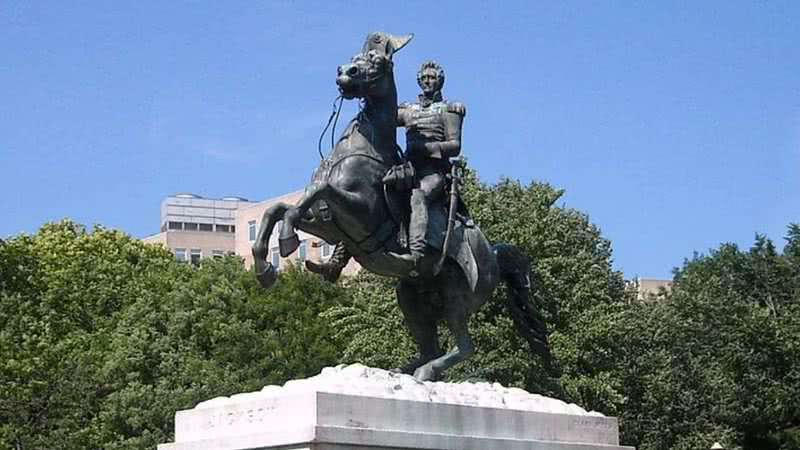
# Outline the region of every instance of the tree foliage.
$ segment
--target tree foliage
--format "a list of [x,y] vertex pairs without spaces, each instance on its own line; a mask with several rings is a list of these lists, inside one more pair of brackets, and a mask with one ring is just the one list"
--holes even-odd
[[212,397],[259,389],[267,384],[315,374],[324,366],[335,364],[340,344],[333,339],[328,324],[318,318],[319,311],[344,300],[341,290],[295,268],[284,272],[281,282],[271,291],[262,291],[238,258],[205,259],[199,267],[178,263],[167,250],[145,244],[117,231],[100,228],[88,232],[79,225],[66,221],[45,226],[34,236],[21,235],[0,243],[0,448],[27,449],[79,449],[83,448],[140,449],[171,440],[174,412]]
[[[0,449],[141,449],[172,440],[173,413],[215,396],[259,389],[266,384],[314,375],[324,366],[354,361],[385,368],[401,365],[416,352],[394,297],[394,281],[363,272],[333,286],[297,268],[288,268],[272,290],[263,291],[238,258],[206,259],[197,267],[177,262],[165,249],[146,245],[120,232],[99,227],[89,231],[69,220],[45,225],[34,235],[21,235],[0,242]],[[645,450],[683,450],[707,448],[716,440],[733,449],[782,450],[800,449],[800,225],[790,224],[782,251],[761,235],[748,250],[727,243],[705,255],[696,255],[675,271],[674,287],[651,301],[639,302],[612,266],[611,245],[584,213],[557,204],[563,192],[541,182],[525,185],[506,179],[488,186],[469,172],[464,193],[474,219],[492,241],[516,244],[532,258],[533,299],[549,324],[551,346],[562,375],[549,374],[517,334],[505,308],[503,289],[471,318],[470,327],[477,351],[473,358],[447,372],[450,381],[484,379],[556,396],[619,418],[623,443]],[[449,339],[443,327],[441,341]]]
[[[469,325],[477,350],[473,358],[446,373],[450,381],[481,378],[556,396],[620,418],[622,441],[643,450],[683,450],[708,448],[717,440],[731,449],[800,449],[800,225],[790,225],[782,254],[767,238],[758,235],[752,248],[746,251],[726,243],[706,256],[697,255],[676,271],[673,289],[648,302],[638,302],[619,274],[612,269],[611,246],[585,214],[555,204],[563,193],[546,184],[534,183],[524,186],[507,178],[491,186],[480,182],[470,172],[464,194],[474,218],[491,240],[509,242],[522,248],[532,258],[533,297],[550,327],[550,342],[563,376],[551,379],[516,334],[500,300],[492,299],[474,315]],[[385,367],[397,366],[413,355],[415,348],[404,328],[393,297],[392,284],[367,274],[348,281],[355,294],[351,305],[334,307],[325,313],[337,325],[336,331],[345,343],[345,362],[361,361]]]
[[791,224],[783,254],[779,253],[771,241],[758,235],[752,248],[744,252],[732,244],[724,244],[706,256],[697,255],[675,272],[675,284],[670,294],[655,303],[636,305],[629,311],[627,329],[619,344],[633,350],[620,366],[629,400],[621,415],[625,437],[645,449],[684,449],[707,448],[715,441],[721,441],[728,448],[763,449],[800,449],[800,324],[800,262],[797,251],[800,246],[800,227]]
[[[447,372],[449,380],[484,379],[573,400],[591,408],[612,411],[622,397],[620,386],[605,373],[613,367],[613,355],[595,350],[595,340],[607,339],[608,321],[602,312],[625,305],[627,297],[622,274],[612,269],[610,244],[584,214],[572,209],[555,205],[563,193],[546,184],[534,183],[525,186],[507,178],[494,185],[483,184],[470,171],[465,179],[464,196],[475,221],[492,242],[507,242],[518,246],[532,258],[533,299],[541,309],[550,328],[553,351],[565,375],[559,380],[551,378],[543,368],[540,360],[531,354],[524,339],[518,336],[501,298],[492,299],[471,318],[470,329],[477,351],[471,359]],[[337,332],[346,344],[345,360],[373,363],[383,367],[399,366],[414,355],[415,348],[401,320],[402,316],[394,298],[393,283],[375,280],[371,275],[361,275],[347,284],[355,292],[352,304],[345,307],[335,307],[326,313],[335,322]],[[495,297],[507,295],[504,290],[499,290]]]

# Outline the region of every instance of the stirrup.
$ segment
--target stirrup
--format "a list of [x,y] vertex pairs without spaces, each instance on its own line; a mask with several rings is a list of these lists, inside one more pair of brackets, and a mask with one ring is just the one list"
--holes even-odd
[[412,278],[418,278],[420,275],[419,267],[419,263],[423,258],[424,256],[415,257],[412,253],[403,253],[401,254],[392,252],[394,257],[412,266],[408,270],[407,275]]

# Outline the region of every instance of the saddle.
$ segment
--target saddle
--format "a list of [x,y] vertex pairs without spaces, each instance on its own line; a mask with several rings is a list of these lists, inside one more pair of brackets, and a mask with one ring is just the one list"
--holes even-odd
[[[476,232],[481,233],[470,217],[466,205],[459,195],[456,205],[456,218],[448,244],[447,253],[447,258],[457,263],[461,268],[473,291],[478,281],[478,273],[476,259],[477,243],[470,237]],[[408,226],[411,212],[410,203],[410,192],[414,185],[414,170],[410,163],[407,163],[391,167],[384,178],[384,195],[389,211],[395,222],[400,225],[400,231],[398,239],[400,245],[407,246],[408,232]],[[443,247],[448,223],[448,213],[451,184],[452,180],[448,178],[445,188],[446,194],[429,206],[426,239],[427,245],[440,251],[444,251]]]

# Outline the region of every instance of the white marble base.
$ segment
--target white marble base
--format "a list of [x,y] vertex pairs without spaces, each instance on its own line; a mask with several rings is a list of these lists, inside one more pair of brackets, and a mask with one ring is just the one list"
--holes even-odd
[[[248,393],[201,403],[197,408],[176,412],[175,443],[158,445],[158,450],[238,450],[251,449],[298,450],[302,449],[333,450],[355,449],[364,450],[392,449],[559,450],[633,450],[619,445],[617,420],[551,399],[543,403],[540,397],[533,401],[523,401],[532,394],[485,383],[473,384],[421,383],[410,377],[358,366],[328,368],[320,375],[301,382],[290,382],[282,388],[269,387],[259,393]],[[566,411],[556,413],[541,410],[550,409],[560,403]]]

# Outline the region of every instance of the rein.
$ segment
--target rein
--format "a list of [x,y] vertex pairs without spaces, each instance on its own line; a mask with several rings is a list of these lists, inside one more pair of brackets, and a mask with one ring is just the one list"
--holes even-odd
[[[336,148],[335,135],[336,126],[343,105],[344,95],[340,95],[334,99],[332,111],[318,141],[318,151],[321,161],[320,165],[314,177],[316,182],[328,182],[334,169],[346,160],[355,157],[361,157],[375,162],[387,169],[393,165],[393,161],[387,161],[387,156],[382,154],[372,144],[366,149],[345,154],[333,161],[332,157]],[[335,217],[331,215],[332,223],[346,239],[360,252],[365,254],[373,252],[383,247],[393,236],[399,223],[390,212],[388,219],[371,231],[367,236],[360,240],[353,239],[345,229],[337,223]],[[359,106],[359,111],[351,126],[355,126],[363,136],[359,126],[363,122],[372,122],[364,109],[368,91],[377,82],[383,79],[391,70],[391,65],[388,70],[371,74],[368,70],[363,82],[357,87],[362,100]],[[326,158],[322,150],[322,142],[331,125],[331,154]],[[384,201],[388,203],[384,185]],[[366,139],[371,142],[374,138]]]
[[[341,94],[335,98],[332,105],[332,110],[328,120],[318,140],[318,153],[321,160],[326,159],[321,149],[323,138],[333,122],[333,126],[331,129],[331,149],[335,148],[335,131],[342,108],[344,98]],[[380,75],[366,78],[366,86],[361,86],[362,95],[366,96],[366,92],[371,84],[381,79],[386,73],[381,73]],[[338,107],[336,103],[338,100]]]
[[[340,95],[333,101],[333,109],[329,118],[326,125],[323,130],[318,141],[318,152],[321,160],[324,160],[325,158],[321,149],[322,141],[324,136],[333,121],[333,127],[331,131],[331,150],[334,146],[335,132],[336,126],[341,110],[343,102],[344,96]],[[337,99],[339,101],[338,108],[336,103]]]

